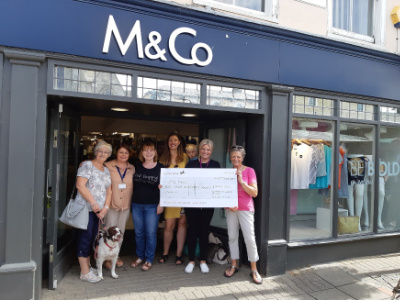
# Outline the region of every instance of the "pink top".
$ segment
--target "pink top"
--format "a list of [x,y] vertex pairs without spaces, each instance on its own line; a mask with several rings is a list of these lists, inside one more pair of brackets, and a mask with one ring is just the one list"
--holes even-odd
[[[238,210],[243,211],[254,211],[254,204],[253,199],[250,195],[245,192],[239,183],[238,184]],[[243,181],[249,185],[249,184],[253,183],[257,183],[257,180],[255,172],[251,167],[246,167],[246,168],[243,172],[242,170],[242,175]]]

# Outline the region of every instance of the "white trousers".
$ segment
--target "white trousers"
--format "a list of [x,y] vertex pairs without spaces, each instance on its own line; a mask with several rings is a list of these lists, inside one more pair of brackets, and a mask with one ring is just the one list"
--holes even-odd
[[[128,209],[123,211],[119,211],[112,209],[110,209],[106,215],[105,218],[105,223],[107,228],[109,228],[113,226],[117,226],[121,231],[124,236],[124,234],[125,230],[127,221],[129,217],[130,210]],[[119,246],[121,247],[123,239],[122,237],[119,242]]]
[[230,253],[231,259],[239,259],[239,228],[241,228],[246,246],[249,262],[255,262],[259,260],[259,259],[255,237],[254,226],[254,212],[246,211],[240,211],[232,212],[226,208],[226,215],[228,232],[229,240]]

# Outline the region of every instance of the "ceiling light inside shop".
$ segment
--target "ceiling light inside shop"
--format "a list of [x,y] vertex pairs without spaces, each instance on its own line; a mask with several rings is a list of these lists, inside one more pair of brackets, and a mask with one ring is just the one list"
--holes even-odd
[[89,132],[90,134],[95,135],[102,135],[102,133],[100,132]]
[[181,116],[186,117],[196,117],[197,115],[193,113],[184,113],[182,114],[181,115]]
[[318,128],[318,122],[312,121],[301,121],[299,124],[300,127],[303,128]]
[[111,110],[121,112],[129,111],[129,109],[125,108],[117,107],[113,107],[115,108],[111,108]]

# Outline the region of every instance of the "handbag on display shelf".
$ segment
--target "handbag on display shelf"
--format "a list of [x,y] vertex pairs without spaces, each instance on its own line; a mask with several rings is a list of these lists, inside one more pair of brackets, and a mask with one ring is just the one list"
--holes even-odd
[[338,234],[346,234],[355,233],[359,232],[359,216],[339,216],[338,219]]
[[86,230],[88,225],[89,219],[89,211],[86,204],[83,204],[76,202],[73,196],[76,190],[76,184],[75,184],[72,192],[70,200],[59,219],[63,223],[74,228]]

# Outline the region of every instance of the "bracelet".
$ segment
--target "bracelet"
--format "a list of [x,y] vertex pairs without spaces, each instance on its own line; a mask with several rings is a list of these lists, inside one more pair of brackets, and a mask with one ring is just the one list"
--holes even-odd
[[109,210],[109,207],[105,205],[104,207],[108,210]]

